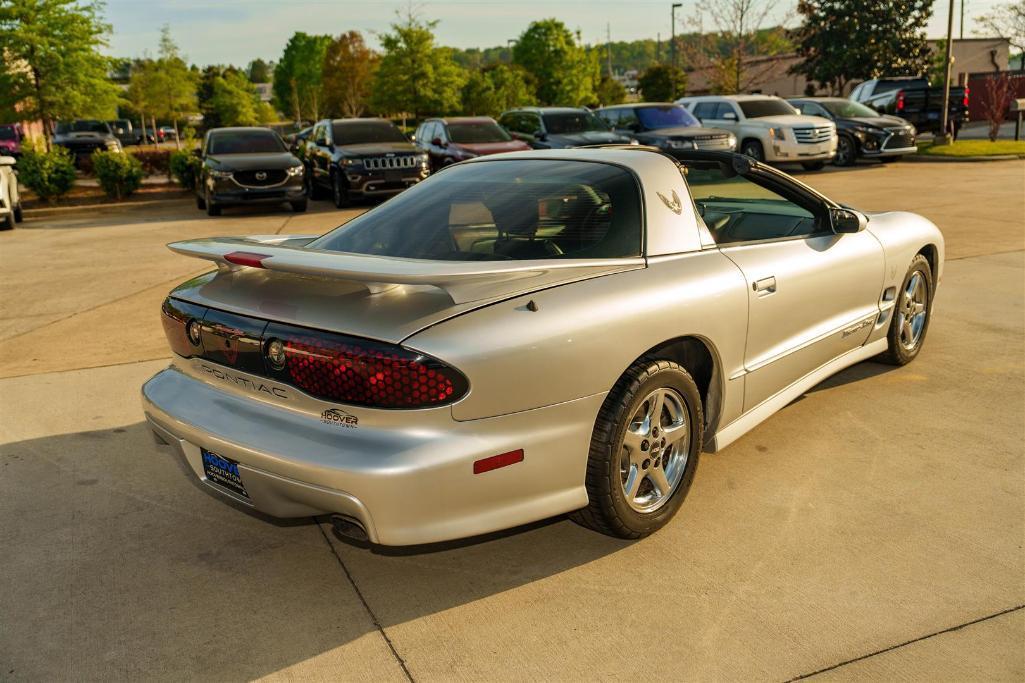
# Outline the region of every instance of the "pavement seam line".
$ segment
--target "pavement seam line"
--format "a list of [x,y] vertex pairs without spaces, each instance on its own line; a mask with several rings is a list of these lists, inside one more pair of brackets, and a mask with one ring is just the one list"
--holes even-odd
[[857,657],[805,674],[801,674],[788,680],[784,683],[792,683],[796,681],[804,680],[824,673],[883,654],[938,636],[949,633],[1024,609],[1025,604],[1020,604],[1013,607],[954,626],[937,631]]
[[991,256],[1018,253],[1022,252],[1024,249],[1014,249],[1010,250],[991,252],[984,254],[971,255],[952,258],[945,258],[944,261],[956,261],[974,258],[983,258]]
[[405,661],[400,655],[374,612],[356,583],[352,575],[325,532],[322,523],[318,520],[316,524],[329,548],[357,595],[365,610],[370,617],[373,624],[386,643],[409,683],[416,683],[408,669]]
[[[178,276],[169,280],[153,284],[120,297],[115,298],[110,300],[82,310],[75,311],[65,316],[34,328],[2,339],[5,342],[22,337],[47,328],[73,318],[96,310],[103,307],[121,302],[156,287],[172,285],[183,280],[182,276]],[[206,271],[195,271],[195,275],[189,275],[184,278],[187,280]]]

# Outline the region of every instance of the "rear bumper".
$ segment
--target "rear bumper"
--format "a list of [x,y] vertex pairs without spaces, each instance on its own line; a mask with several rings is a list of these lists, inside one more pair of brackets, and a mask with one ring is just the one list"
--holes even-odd
[[[587,504],[584,478],[590,434],[604,394],[504,416],[464,422],[453,420],[450,407],[415,411],[393,411],[344,408],[359,419],[356,427],[349,428],[321,420],[319,410],[327,405],[305,396],[289,408],[245,394],[253,388],[246,385],[214,386],[196,377],[188,361],[180,359],[142,386],[143,410],[155,433],[183,457],[199,480],[213,491],[272,516],[298,517],[337,512],[362,524],[372,542],[388,545],[420,544],[470,536],[519,525],[577,509]],[[201,448],[236,461],[249,499],[234,494],[204,478]],[[472,472],[475,460],[518,449],[524,449],[524,461],[479,475]],[[257,385],[268,380],[253,377]]]

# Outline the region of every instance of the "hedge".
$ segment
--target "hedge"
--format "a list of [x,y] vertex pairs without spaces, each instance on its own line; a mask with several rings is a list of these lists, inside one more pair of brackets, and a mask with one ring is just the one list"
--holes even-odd
[[96,151],[91,156],[94,171],[101,187],[109,197],[121,200],[131,195],[140,185],[145,174],[140,160],[133,155],[116,152]]

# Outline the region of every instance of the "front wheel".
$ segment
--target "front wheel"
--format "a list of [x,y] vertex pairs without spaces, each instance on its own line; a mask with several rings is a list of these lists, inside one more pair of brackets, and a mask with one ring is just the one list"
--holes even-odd
[[339,173],[332,174],[332,193],[334,204],[337,208],[348,208],[351,204],[351,199],[347,187],[344,185]]
[[666,524],[680,508],[694,477],[702,442],[703,420],[700,395],[692,377],[682,366],[667,360],[644,359],[633,366],[620,378],[607,397],[596,420],[591,442],[585,481],[589,505],[573,514],[575,521],[599,532],[623,538],[638,538],[651,534]]
[[914,257],[897,296],[887,337],[889,348],[879,359],[894,365],[904,365],[910,362],[918,355],[924,342],[931,318],[932,300],[934,289],[933,278],[929,261],[920,254]]
[[298,213],[302,213],[307,211],[308,203],[307,199],[297,200],[289,203],[293,212]]
[[765,159],[764,149],[760,141],[754,140],[745,140],[741,148],[741,153],[754,159],[760,162],[764,162]]
[[843,167],[846,166],[851,166],[855,164],[857,157],[857,149],[853,140],[845,135],[841,135],[838,140],[837,149],[833,161],[834,165]]

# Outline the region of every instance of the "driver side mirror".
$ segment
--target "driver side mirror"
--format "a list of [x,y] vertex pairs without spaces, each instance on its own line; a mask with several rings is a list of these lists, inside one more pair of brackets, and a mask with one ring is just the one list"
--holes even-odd
[[858,211],[842,208],[830,208],[829,213],[831,226],[834,232],[838,234],[847,233],[857,233],[863,231],[867,225],[868,221],[868,217]]

